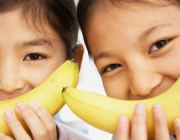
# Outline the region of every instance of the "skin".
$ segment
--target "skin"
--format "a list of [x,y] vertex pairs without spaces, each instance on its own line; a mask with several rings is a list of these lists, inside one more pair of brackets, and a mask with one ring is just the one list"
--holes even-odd
[[[44,26],[44,31],[46,32],[34,30],[35,28],[27,26],[26,22],[21,18],[20,13],[20,8],[12,11],[0,13],[0,78],[0,100],[5,100],[13,98],[21,95],[29,91],[37,86],[41,83],[57,68],[67,59],[64,41],[59,37],[57,33],[51,29],[48,25]],[[12,138],[3,134],[0,134],[0,140],[37,140],[41,139],[46,140],[57,140],[56,125],[52,117],[43,106],[33,101],[27,105],[22,102],[16,104],[16,109],[19,114],[25,121],[30,129],[29,133],[24,130],[20,123],[17,119],[12,110],[7,110],[5,113],[5,118],[11,130],[14,135],[14,138]],[[83,52],[81,48],[82,47],[78,47],[77,53],[80,51],[82,56]],[[83,58],[77,55],[76,59],[77,58]]]
[[[172,5],[166,6],[151,6],[140,4],[135,4],[128,2],[120,3],[116,1],[114,6],[112,3],[106,2],[106,4],[99,5],[94,11],[86,33],[88,46],[101,77],[107,95],[114,98],[130,100],[144,99],[156,96],[167,90],[177,79],[180,75],[180,62],[179,64],[180,56],[179,54],[180,50],[180,9],[177,7]],[[117,129],[116,140],[129,140],[130,136],[134,140],[147,140],[146,123],[146,108],[142,103],[138,103],[135,108],[134,115],[132,122],[130,123],[126,116],[120,116]],[[154,118],[155,128],[155,137],[150,140],[170,140],[165,117],[162,107],[158,105],[154,105],[152,108],[152,113]],[[175,129],[176,139],[180,140],[180,123],[179,119],[175,119]]]

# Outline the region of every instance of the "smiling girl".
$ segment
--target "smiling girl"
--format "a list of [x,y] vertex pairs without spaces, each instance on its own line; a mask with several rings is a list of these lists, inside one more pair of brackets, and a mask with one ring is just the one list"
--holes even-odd
[[[78,6],[78,18],[89,54],[93,59],[100,75],[106,92],[108,96],[115,98],[128,100],[147,99],[159,95],[173,85],[180,75],[180,7],[180,1],[176,0],[109,0],[80,0]],[[128,140],[132,137],[132,140],[147,140],[146,121],[146,109],[143,103],[138,103],[135,109],[133,119],[131,123],[126,116],[120,116],[116,137],[116,140]],[[152,112],[155,126],[155,138],[151,139],[162,140],[168,140],[170,139],[168,130],[165,116],[162,108],[158,105],[154,105],[152,108]],[[174,124],[176,139],[180,140],[180,119],[176,119]],[[171,139],[174,139],[173,135]]]

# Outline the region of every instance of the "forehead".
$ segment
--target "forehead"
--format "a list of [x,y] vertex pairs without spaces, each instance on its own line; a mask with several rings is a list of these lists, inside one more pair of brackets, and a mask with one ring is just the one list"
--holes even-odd
[[[52,26],[51,28],[47,21],[47,20],[43,14],[44,14],[42,11],[42,14],[37,14],[35,17],[34,14],[36,13],[33,9],[26,11],[19,5],[13,7],[11,7],[2,11],[0,11],[0,15],[2,20],[0,21],[1,23],[5,22],[4,19],[14,22],[16,25],[20,25],[24,28],[28,29],[34,32],[35,33],[46,34],[46,31],[49,32],[52,30]],[[7,24],[11,24],[13,23],[9,23]]]
[[[3,36],[7,38],[5,39],[18,41],[27,40],[34,38],[34,39],[41,38],[48,39],[46,40],[52,41],[54,40],[59,41],[60,39],[58,35],[58,34],[45,24],[44,25],[38,24],[40,23],[34,24],[33,23],[31,20],[27,21],[21,16],[21,9],[15,9],[13,10],[4,12],[0,12],[0,22],[1,26],[0,27],[1,33],[1,37]],[[41,27],[39,26],[41,25]]]
[[[108,1],[104,1],[98,4],[92,13],[90,20],[90,25],[91,25],[97,22],[101,22],[101,26],[102,25],[105,23],[102,21],[106,20],[109,21],[110,25],[111,26],[113,22],[120,23],[127,25],[139,23],[140,25],[141,23],[145,24],[147,19],[149,19],[148,22],[151,23],[151,20],[154,19],[152,22],[154,22],[158,21],[158,16],[163,15],[163,14],[158,11],[168,11],[169,13],[170,8],[168,7],[172,7],[172,9],[177,8],[179,6],[175,7],[175,5],[167,3],[167,1],[162,1],[160,2],[151,0],[151,2],[125,2],[118,0],[114,2],[110,2],[109,0]],[[156,17],[156,10],[158,15]],[[130,23],[130,21],[133,21],[133,23]],[[171,14],[173,12],[170,12],[169,15]],[[142,17],[144,17],[145,18],[140,18]],[[136,19],[138,19],[139,17],[139,20]],[[148,18],[147,16],[148,14]]]
[[[93,55],[94,50],[96,51],[101,48],[98,46],[103,46],[106,42],[108,47],[114,44],[117,44],[117,41],[121,41],[122,44],[123,42],[127,44],[130,40],[135,42],[132,43],[136,43],[137,37],[138,37],[142,35],[144,31],[157,26],[157,27],[166,25],[170,25],[174,24],[179,23],[180,10],[178,7],[171,5],[164,5],[164,4],[160,6],[159,4],[154,6],[153,5],[149,5],[133,3],[124,3],[121,5],[109,3],[104,3],[106,4],[101,5],[97,8],[92,16],[91,20],[89,23],[87,34],[87,39],[88,45],[92,55]],[[111,46],[107,49],[111,50]],[[174,23],[175,21],[176,19],[176,23]]]

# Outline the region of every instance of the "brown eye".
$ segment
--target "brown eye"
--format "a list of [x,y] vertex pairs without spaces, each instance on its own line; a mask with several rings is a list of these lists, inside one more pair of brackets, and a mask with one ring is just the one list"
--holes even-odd
[[45,58],[46,57],[37,53],[30,53],[32,54],[28,54],[24,59],[25,60],[40,60]]
[[150,53],[158,50],[165,46],[170,40],[163,40],[156,42],[151,48]]
[[110,65],[103,70],[103,73],[112,71],[113,70],[121,66],[120,64],[112,64]]

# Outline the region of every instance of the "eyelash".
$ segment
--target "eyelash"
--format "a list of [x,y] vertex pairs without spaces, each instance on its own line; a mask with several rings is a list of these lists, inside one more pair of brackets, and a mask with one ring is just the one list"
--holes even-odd
[[[150,48],[149,54],[160,49],[169,43],[171,39],[165,39],[167,40],[162,40],[158,41],[152,45],[151,50]],[[155,49],[155,47],[156,47],[156,48]]]
[[22,60],[32,61],[36,61],[44,59],[45,59],[47,58],[43,55],[36,53],[31,53],[27,55],[26,55],[24,59]]
[[[111,64],[109,65],[103,69],[102,74],[109,72],[121,66],[120,64]],[[109,69],[109,70],[108,71],[108,69]]]

